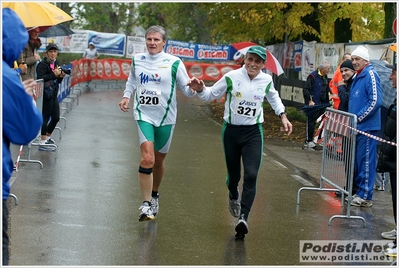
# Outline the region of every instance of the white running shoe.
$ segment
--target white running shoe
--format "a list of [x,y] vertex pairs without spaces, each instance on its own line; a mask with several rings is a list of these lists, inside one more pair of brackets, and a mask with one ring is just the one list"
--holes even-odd
[[153,212],[152,207],[150,202],[146,201],[145,200],[141,206],[140,206],[139,210],[141,210],[141,215],[140,213],[139,221],[154,220],[155,218],[153,214]]

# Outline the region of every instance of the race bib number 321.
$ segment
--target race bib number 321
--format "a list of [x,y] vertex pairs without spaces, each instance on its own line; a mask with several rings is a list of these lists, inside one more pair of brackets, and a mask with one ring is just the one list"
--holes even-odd
[[258,101],[243,99],[239,100],[237,100],[235,104],[235,113],[242,116],[253,117],[257,114],[257,110],[258,110],[260,106],[260,102]]

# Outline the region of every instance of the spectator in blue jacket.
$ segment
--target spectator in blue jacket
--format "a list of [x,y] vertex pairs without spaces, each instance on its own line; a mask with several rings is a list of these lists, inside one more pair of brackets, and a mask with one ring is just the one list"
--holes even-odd
[[2,13],[3,32],[2,34],[3,38],[2,43],[3,48],[2,77],[2,98],[3,104],[2,117],[2,148],[3,182],[2,186],[3,206],[3,255],[2,265],[8,265],[9,259],[8,213],[7,200],[9,196],[10,190],[9,180],[13,171],[14,167],[10,149],[10,143],[22,145],[28,144],[31,141],[38,135],[42,122],[42,116],[40,112],[34,104],[32,96],[28,95],[26,91],[31,91],[31,89],[25,89],[17,73],[13,68],[14,61],[18,58],[25,46],[28,40],[28,34],[22,22],[15,12],[8,8],[3,8]]
[[317,145],[313,142],[316,123],[317,119],[322,115],[323,115],[327,107],[331,105],[330,102],[329,95],[331,92],[329,85],[329,80],[327,76],[330,71],[330,65],[328,61],[322,61],[317,69],[308,75],[305,85],[303,89],[304,105],[303,109],[306,109],[305,113],[307,117],[306,126],[306,136],[304,145],[304,149],[314,150]]
[[376,173],[377,157],[377,140],[375,139],[381,127],[380,116],[380,109],[382,105],[382,90],[380,84],[380,80],[379,76],[370,63],[368,50],[363,46],[358,46],[351,54],[352,63],[356,73],[350,93],[349,100],[348,112],[357,115],[357,129],[361,131],[356,136],[355,164],[354,165],[354,178],[356,191],[351,202],[351,206],[366,207],[372,207],[372,202],[373,190]]

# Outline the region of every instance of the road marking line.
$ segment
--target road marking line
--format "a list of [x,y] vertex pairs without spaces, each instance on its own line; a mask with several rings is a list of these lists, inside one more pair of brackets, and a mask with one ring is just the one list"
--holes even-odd
[[292,174],[291,177],[292,177],[299,182],[305,186],[314,186],[314,185],[305,179],[298,175]]
[[288,168],[279,162],[275,160],[269,160],[276,165],[276,166],[287,169]]

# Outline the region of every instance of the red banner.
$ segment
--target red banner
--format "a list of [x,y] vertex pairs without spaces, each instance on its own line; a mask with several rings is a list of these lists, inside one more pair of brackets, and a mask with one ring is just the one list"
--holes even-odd
[[223,75],[232,70],[234,70],[240,68],[240,65],[215,64],[211,64],[194,62],[184,62],[185,65],[189,76],[193,78],[193,76],[205,81],[216,81],[220,79]]
[[[130,72],[131,64],[131,59],[81,59],[72,62],[71,87],[79,83],[86,82],[92,80],[127,80]],[[184,62],[188,73],[190,77],[194,76],[205,81],[217,81],[226,73],[232,70],[240,68],[240,65],[216,64],[212,64],[192,62]]]
[[123,80],[128,78],[130,70],[131,64],[131,59],[99,59],[101,60],[93,59],[80,59],[72,62],[72,75],[71,86],[75,85],[82,82],[86,82],[92,80]]

